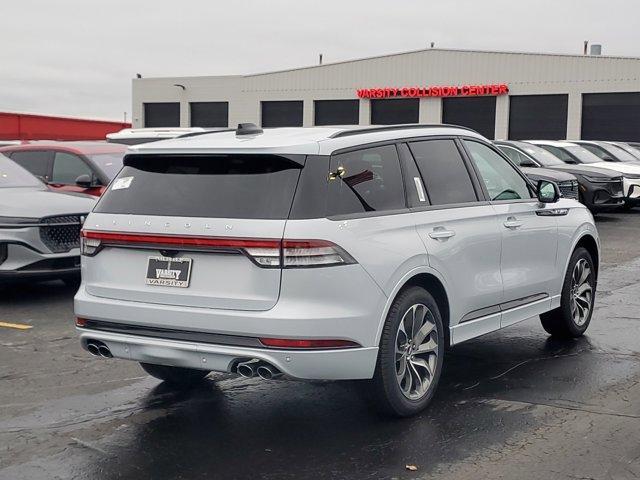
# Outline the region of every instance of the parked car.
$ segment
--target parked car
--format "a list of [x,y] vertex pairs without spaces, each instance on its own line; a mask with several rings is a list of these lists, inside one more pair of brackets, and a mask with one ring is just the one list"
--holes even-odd
[[63,191],[83,193],[95,196],[100,196],[113,177],[117,174],[122,166],[122,159],[127,147],[122,145],[110,144],[103,142],[72,142],[39,141],[26,144],[4,147],[0,148],[0,153],[4,154],[43,180],[52,188]]
[[598,157],[603,161],[612,162],[627,162],[638,163],[638,158],[620,147],[609,142],[601,141],[592,141],[576,140],[571,142],[583,147]]
[[59,193],[52,191],[37,178],[5,156],[0,155],[0,281],[27,279],[32,280],[61,279],[68,283],[77,283],[80,272],[80,231],[83,220],[95,204],[94,198],[86,195]]
[[635,147],[628,143],[622,142],[612,142],[610,141],[606,143],[608,143],[616,146],[623,149],[624,150],[628,153],[632,155],[637,161],[640,161],[640,148]]
[[554,336],[571,337],[583,335],[591,320],[600,253],[598,235],[590,212],[577,201],[561,198],[557,185],[542,180],[536,187],[483,136],[462,127],[420,125],[360,128],[283,128],[264,131],[246,123],[235,130],[131,147],[124,166],[85,223],[82,235],[83,282],[75,298],[76,323],[82,344],[91,354],[138,361],[149,374],[176,385],[199,383],[211,370],[268,378],[284,375],[300,379],[368,379],[381,409],[400,416],[415,414],[429,403],[439,382],[445,348],[540,314],[544,328]]
[[598,157],[582,146],[572,142],[560,141],[541,141],[528,141],[549,151],[561,160],[569,164],[585,164],[596,167],[610,169],[623,175],[623,185],[625,200],[625,207],[630,208],[640,204],[640,165],[628,162],[617,162],[603,161]]
[[[567,164],[551,153],[537,145],[519,141],[495,141],[495,145],[515,163],[521,166],[528,176],[532,178],[529,172],[534,172],[538,170],[551,171],[566,172],[575,176],[579,184],[579,200],[587,206],[593,213],[619,209],[625,205],[623,190],[623,178],[621,174],[613,171],[584,164]],[[571,193],[566,193],[567,187],[560,182],[560,189],[564,196],[571,197]]]
[[184,135],[202,133],[208,130],[201,127],[172,127],[170,128],[128,128],[112,133],[106,135],[106,141],[110,143],[115,143],[129,145],[134,145],[179,137]]

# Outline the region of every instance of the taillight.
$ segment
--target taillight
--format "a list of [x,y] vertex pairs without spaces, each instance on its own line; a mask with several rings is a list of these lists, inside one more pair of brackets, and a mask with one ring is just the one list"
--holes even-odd
[[352,264],[356,263],[355,259],[339,246],[329,241],[323,240],[289,240],[249,238],[180,236],[108,232],[88,231],[82,230],[81,235],[81,254],[87,256],[95,256],[104,246],[128,246],[135,245],[147,248],[187,251],[198,250],[231,250],[243,253],[258,266],[264,268],[308,268]]
[[360,346],[358,343],[346,340],[336,339],[293,339],[271,338],[259,338],[260,341],[264,346],[272,348],[295,349],[327,349],[350,348],[355,348]]

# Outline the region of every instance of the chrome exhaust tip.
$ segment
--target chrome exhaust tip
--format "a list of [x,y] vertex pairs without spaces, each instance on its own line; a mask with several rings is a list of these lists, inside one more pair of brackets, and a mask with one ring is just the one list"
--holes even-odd
[[255,367],[259,359],[253,359],[248,361],[242,362],[237,365],[236,370],[239,375],[245,378],[250,378],[256,375],[256,371]]
[[99,356],[101,355],[99,349],[98,345],[97,345],[94,343],[87,343],[87,347],[86,347],[89,353],[94,356]]
[[105,345],[99,345],[98,347],[98,351],[101,356],[107,358],[112,358],[113,356],[109,348]]
[[262,364],[257,369],[257,373],[261,378],[265,380],[269,380],[277,378],[283,375],[278,369],[268,364]]

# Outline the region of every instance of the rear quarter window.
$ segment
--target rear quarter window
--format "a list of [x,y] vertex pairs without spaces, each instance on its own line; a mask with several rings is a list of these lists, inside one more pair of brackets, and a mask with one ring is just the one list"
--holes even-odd
[[268,219],[284,219],[288,218],[300,172],[304,162],[304,156],[286,157],[271,155],[212,155],[182,156],[136,155],[125,158],[125,165],[97,205],[95,211],[102,213],[219,218]]

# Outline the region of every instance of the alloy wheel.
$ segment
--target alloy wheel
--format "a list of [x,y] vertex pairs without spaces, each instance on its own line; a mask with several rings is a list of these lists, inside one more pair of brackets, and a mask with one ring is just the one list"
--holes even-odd
[[415,304],[406,311],[399,324],[396,335],[395,346],[396,379],[405,397],[414,400],[420,399],[427,393],[435,375],[437,363],[438,349],[438,333],[436,321],[430,309],[423,304]]
[[571,295],[570,302],[571,312],[574,323],[578,326],[584,325],[588,318],[592,307],[593,295],[593,289],[590,282],[591,274],[591,267],[584,258],[580,258],[574,267],[572,274],[571,287]]

